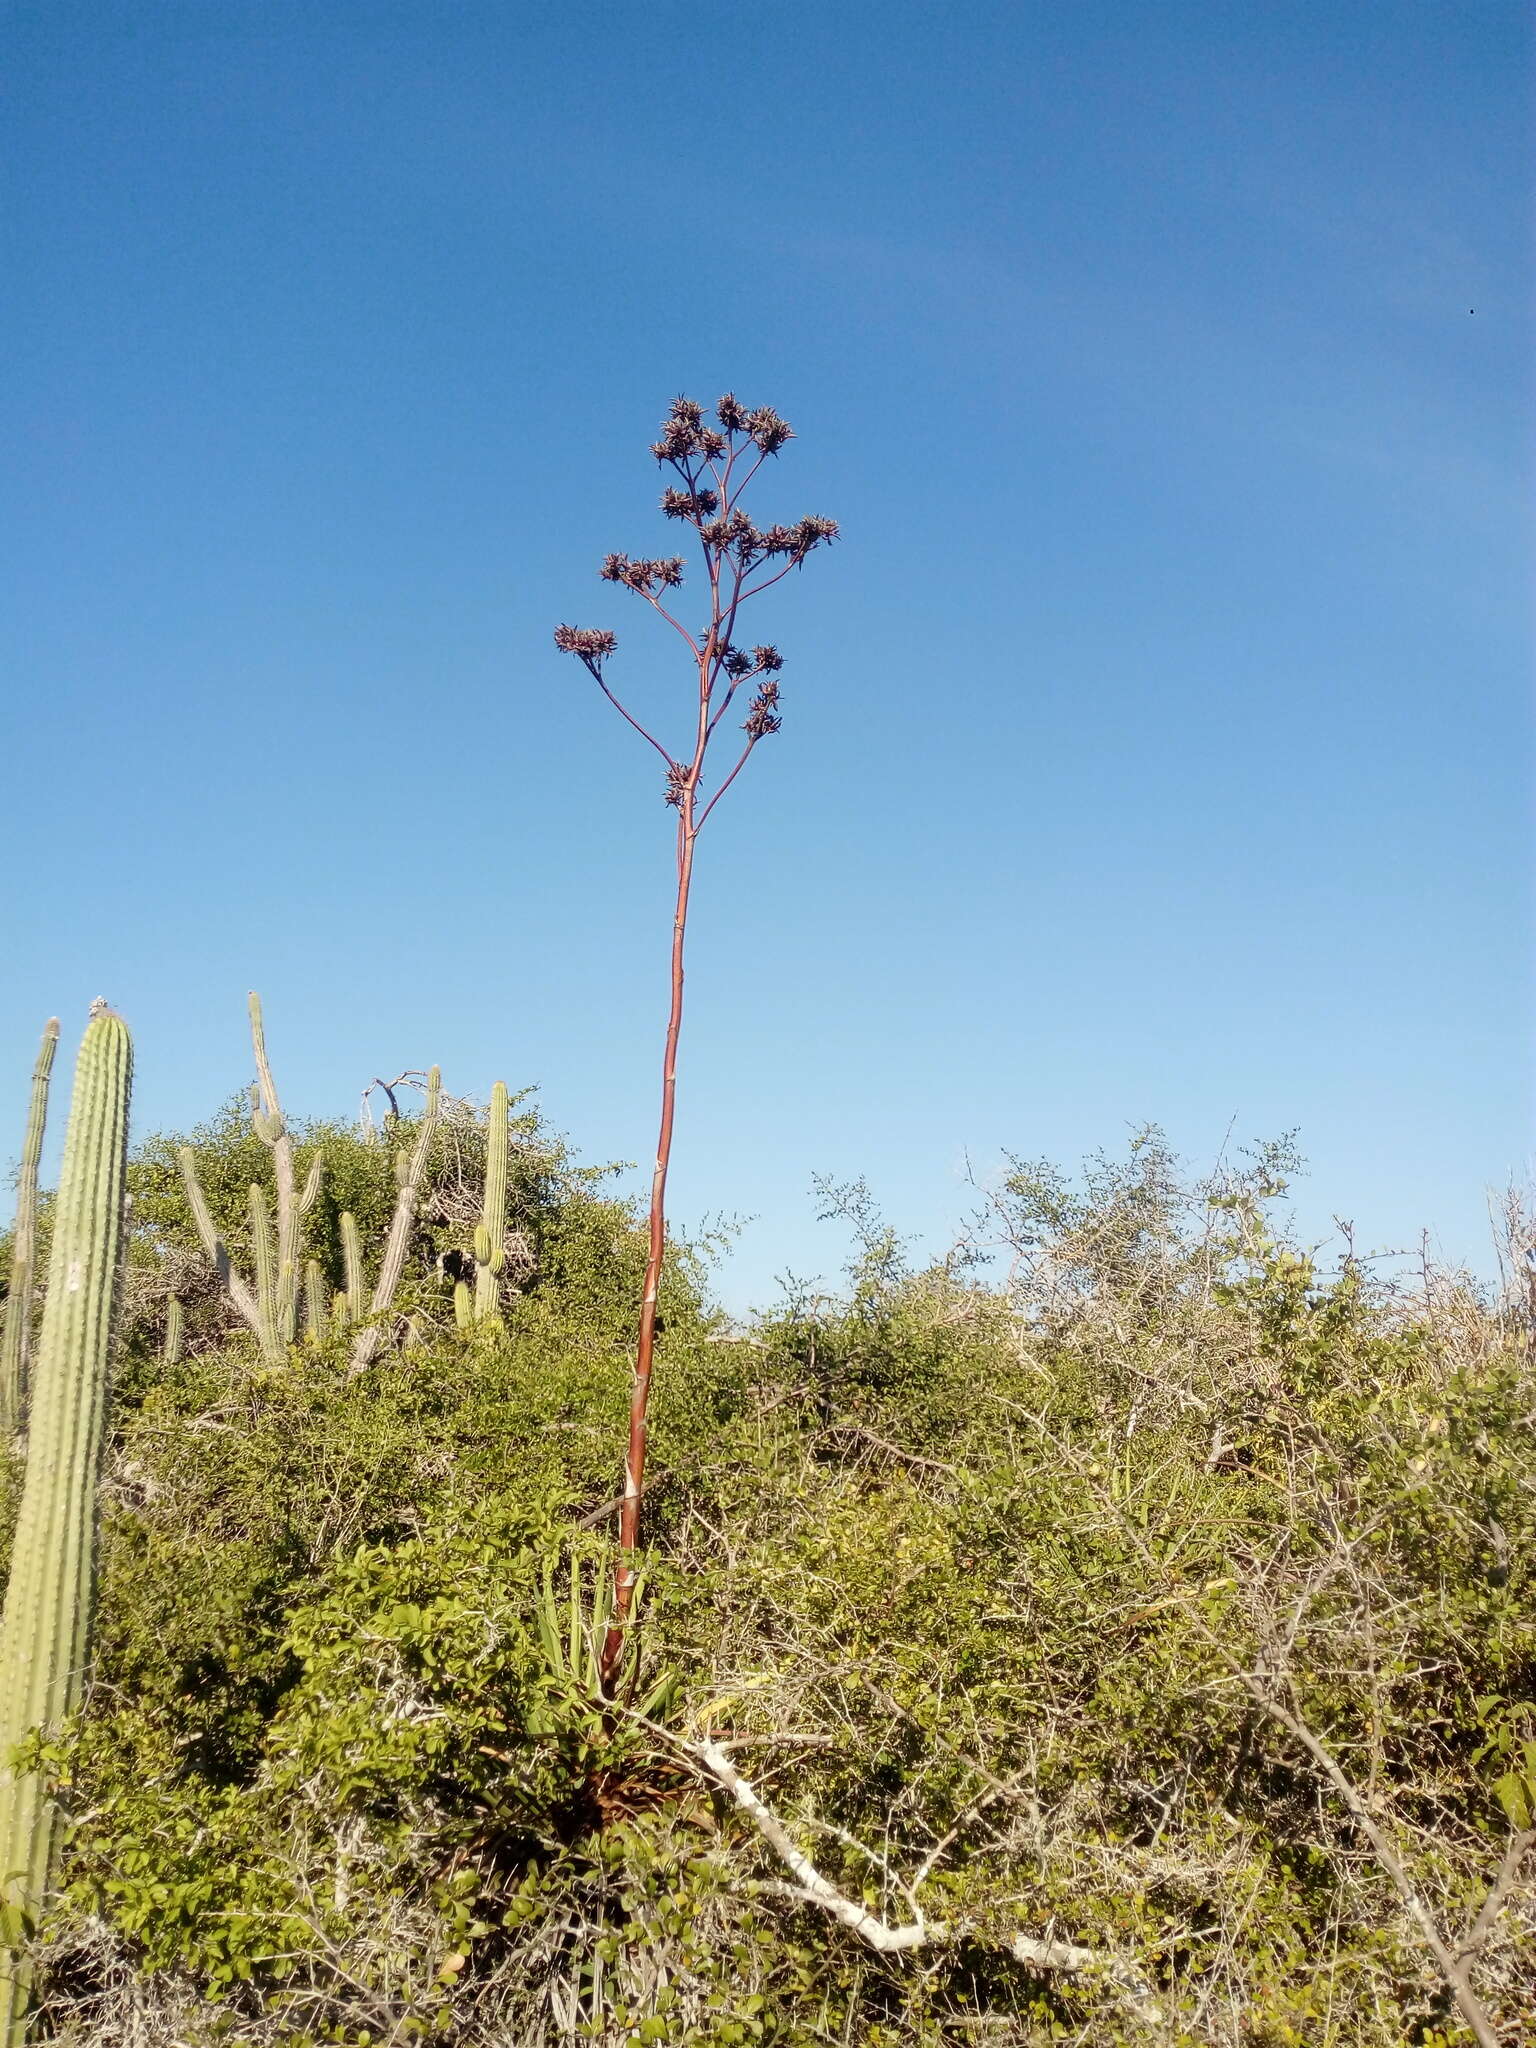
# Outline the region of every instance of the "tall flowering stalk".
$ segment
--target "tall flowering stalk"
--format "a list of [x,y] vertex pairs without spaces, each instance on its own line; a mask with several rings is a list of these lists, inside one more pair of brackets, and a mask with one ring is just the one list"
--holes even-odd
[[[611,1683],[624,1656],[624,1631],[633,1607],[647,1444],[647,1417],[665,1236],[665,1197],[674,1126],[677,1060],[683,1008],[685,939],[697,835],[760,742],[780,729],[780,655],[772,644],[738,645],[738,621],[742,609],[837,536],[836,522],[816,515],[761,530],[741,502],[761,467],[793,437],[790,425],[769,408],[748,410],[729,393],[718,401],[711,425],[696,401],[676,399],[650,452],[673,478],[660,498],[663,514],[693,529],[703,561],[709,610],[701,630],[691,632],[665,601],[683,582],[684,558],[640,559],[610,553],[599,574],[645,599],[687,647],[697,697],[691,752],[673,754],[613,693],[604,670],[618,643],[610,630],[561,625],[554,635],[557,647],[579,658],[611,704],[661,757],[665,767],[664,800],[676,810],[676,900],[671,942],[670,1007],[665,1042],[660,1125],[649,1207],[648,1253],[641,1309],[620,1521],[620,1557],[612,1619],[601,1656],[604,1683]],[[745,700],[744,743],[711,794],[704,794],[705,759],[723,722]]]

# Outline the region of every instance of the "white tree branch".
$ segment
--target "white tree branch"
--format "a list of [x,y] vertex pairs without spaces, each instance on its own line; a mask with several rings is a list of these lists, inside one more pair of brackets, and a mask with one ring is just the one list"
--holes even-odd
[[[746,1778],[734,1767],[724,1746],[712,1740],[683,1745],[733,1798],[796,1879],[794,1886],[773,1886],[780,1893],[817,1906],[881,1954],[893,1954],[955,1942],[971,1932],[962,1927],[927,1922],[913,1900],[915,1918],[908,1924],[893,1926],[832,1885],[796,1845],[786,1828]],[[997,1945],[1023,1966],[1045,1972],[1101,1976],[1117,1988],[1141,2020],[1152,2026],[1160,2025],[1163,2017],[1151,1987],[1133,1967],[1093,1950],[1059,1940],[1043,1940],[1021,1934]]]

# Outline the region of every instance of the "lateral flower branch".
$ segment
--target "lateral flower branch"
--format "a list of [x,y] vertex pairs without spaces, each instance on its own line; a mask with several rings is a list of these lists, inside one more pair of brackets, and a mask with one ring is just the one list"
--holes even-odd
[[[608,682],[606,666],[618,643],[608,629],[559,625],[555,645],[580,659],[608,701],[658,754],[665,766],[664,800],[676,810],[676,903],[672,934],[670,1011],[666,1031],[660,1125],[649,1207],[648,1247],[620,1518],[620,1554],[613,1613],[600,1662],[604,1683],[610,1686],[621,1663],[634,1597],[647,1442],[647,1416],[665,1238],[665,1195],[674,1124],[677,1057],[683,1007],[685,938],[697,836],[760,742],[780,729],[780,654],[772,644],[739,645],[738,625],[742,609],[839,536],[836,521],[814,515],[760,529],[742,503],[759,470],[793,438],[789,424],[769,408],[748,409],[726,393],[708,424],[697,401],[676,398],[650,451],[673,479],[660,497],[663,514],[694,531],[707,587],[707,615],[701,628],[690,632],[668,599],[683,584],[684,557],[648,559],[608,554],[599,575],[644,599],[685,644],[697,694],[691,749],[674,754],[619,699]],[[739,729],[745,736],[725,774],[705,796],[705,764],[713,740],[735,706],[747,710]]]

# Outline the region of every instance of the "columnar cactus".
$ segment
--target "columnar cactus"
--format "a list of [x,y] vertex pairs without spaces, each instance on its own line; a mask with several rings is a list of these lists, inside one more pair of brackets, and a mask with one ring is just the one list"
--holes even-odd
[[58,1041],[59,1023],[55,1017],[46,1025],[33,1074],[19,1178],[10,1277],[3,1336],[0,1340],[0,1434],[9,1435],[21,1425],[26,1406],[34,1284],[38,1166],[45,1127],[49,1081]]
[[166,1321],[162,1353],[162,1363],[168,1367],[176,1365],[182,1359],[184,1343],[184,1314],[182,1304],[178,1297],[170,1296],[167,1303]]
[[501,1080],[493,1086],[488,1120],[486,1173],[481,1221],[474,1236],[474,1255],[477,1267],[474,1309],[476,1323],[497,1320],[501,1278],[506,1262],[505,1245],[508,1154],[508,1090]]
[[279,1350],[286,1349],[296,1334],[301,1266],[302,1224],[319,1195],[324,1160],[318,1155],[312,1163],[302,1191],[296,1191],[292,1143],[280,1105],[267,1056],[259,995],[249,992],[248,1005],[258,1080],[252,1125],[257,1135],[272,1153],[277,1203],[276,1261],[268,1316]]
[[[194,1151],[182,1146],[177,1158],[196,1230],[233,1307],[255,1336],[268,1363],[282,1363],[297,1338],[301,1304],[308,1335],[318,1338],[327,1331],[319,1265],[304,1256],[303,1223],[319,1196],[323,1161],[317,1155],[301,1190],[297,1187],[292,1144],[268,1062],[260,1001],[253,991],[248,1001],[258,1081],[251,1093],[253,1131],[272,1155],[275,1220],[264,1188],[254,1184],[249,1191],[248,1214],[253,1272],[249,1280],[234,1267],[200,1184]],[[376,1283],[370,1295],[364,1276],[361,1240],[355,1217],[348,1211],[339,1218],[346,1287],[332,1298],[329,1328],[353,1328],[353,1366],[364,1367],[384,1342],[384,1321],[399,1285],[439,1116],[440,1074],[434,1067],[428,1076],[425,1109],[411,1146],[398,1149],[395,1163],[398,1195]]]
[[177,1156],[190,1208],[200,1237],[234,1307],[256,1337],[268,1362],[280,1362],[297,1335],[304,1220],[319,1197],[324,1160],[315,1157],[301,1191],[297,1188],[292,1145],[267,1058],[260,1000],[253,990],[248,999],[258,1083],[252,1091],[252,1129],[271,1154],[277,1210],[275,1239],[264,1190],[253,1184],[249,1199],[254,1285],[236,1271],[214,1223],[197,1176],[195,1153],[184,1145]]
[[329,1325],[327,1295],[323,1273],[318,1261],[311,1259],[306,1263],[304,1288],[306,1333],[313,1342],[321,1342],[326,1335]]
[[263,1353],[269,1357],[281,1357],[286,1349],[286,1340],[281,1324],[272,1229],[265,1190],[254,1182],[248,1190],[248,1213],[256,1298],[260,1315],[259,1335]]
[[374,1291],[368,1306],[369,1320],[354,1338],[351,1362],[354,1370],[361,1370],[373,1359],[385,1339],[382,1319],[393,1303],[417,1216],[421,1186],[439,1121],[440,1071],[435,1065],[428,1073],[425,1107],[411,1149],[400,1148],[396,1156],[396,1176],[399,1190]]
[[337,1297],[340,1319],[353,1324],[360,1323],[367,1314],[368,1300],[364,1277],[360,1235],[354,1214],[348,1210],[340,1216],[340,1230],[346,1286],[344,1294]]
[[127,1026],[102,1003],[96,1003],[83,1040],[76,1067],[32,1393],[28,1459],[0,1637],[0,1881],[5,1903],[0,1925],[0,2045],[16,2048],[25,2040],[31,1979],[24,1938],[50,1893],[63,1819],[38,1773],[13,1766],[14,1749],[32,1730],[57,1728],[80,1704],[90,1642],[93,1597],[97,1483],[105,1422],[108,1356],[123,1233],[131,1048]]

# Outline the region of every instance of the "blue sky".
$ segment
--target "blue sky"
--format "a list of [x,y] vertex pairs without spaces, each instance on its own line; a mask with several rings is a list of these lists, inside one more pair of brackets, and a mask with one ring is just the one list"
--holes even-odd
[[939,1250],[1003,1148],[1070,1161],[1152,1118],[1199,1164],[1223,1144],[1299,1127],[1305,1228],[1350,1216],[1368,1247],[1418,1242],[1486,1264],[1486,1189],[1530,1168],[1531,21],[1519,4],[1176,4],[550,7],[53,1],[5,7],[6,579],[0,1158],[14,1159],[37,1029],[105,992],[136,1027],[139,1130],[190,1122],[247,1078],[243,991],[258,986],[290,1109],[342,1112],[371,1075],[437,1059],[457,1092],[530,1084],[587,1158],[645,1159],[653,1146],[670,900],[670,827],[650,757],[549,637],[562,618],[620,631],[614,679],[663,719],[684,716],[688,680],[639,601],[596,582],[601,554],[667,546],[648,440],[674,392],[775,404],[798,430],[760,494],[762,516],[836,515],[846,540],[764,600],[756,630],[784,648],[784,720],[705,834],[693,928],[673,1211],[752,1217],[721,1285],[734,1304],[771,1297],[775,1274],[834,1271],[843,1239],[815,1219],[812,1174],[866,1175],[894,1224]]

